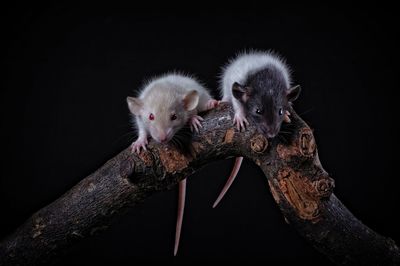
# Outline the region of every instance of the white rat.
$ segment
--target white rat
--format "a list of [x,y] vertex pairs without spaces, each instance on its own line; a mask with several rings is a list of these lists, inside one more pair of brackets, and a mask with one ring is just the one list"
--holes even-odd
[[[289,114],[289,108],[292,102],[297,99],[301,90],[300,86],[291,87],[291,79],[289,69],[282,58],[271,52],[252,52],[241,54],[234,59],[230,61],[224,69],[221,81],[222,102],[228,102],[232,103],[234,110],[234,123],[239,130],[244,130],[248,124],[248,119],[256,126],[257,130],[268,138],[273,138],[279,133],[282,122],[290,122]],[[240,168],[243,157],[237,157],[232,172],[219,196],[212,207],[215,207],[219,203],[233,182]]]
[[[166,143],[172,140],[177,132],[189,123],[192,130],[200,131],[202,118],[196,114],[213,108],[218,105],[218,101],[213,99],[207,89],[192,77],[176,73],[174,73],[155,78],[146,84],[140,92],[138,97],[127,97],[127,101],[130,112],[135,116],[136,125],[138,130],[138,139],[132,143],[131,148],[132,152],[140,153],[141,148],[145,150],[148,143],[148,138],[150,133],[151,138],[160,143]],[[179,193],[174,255],[176,255],[178,249],[185,202],[186,178],[179,183]]]

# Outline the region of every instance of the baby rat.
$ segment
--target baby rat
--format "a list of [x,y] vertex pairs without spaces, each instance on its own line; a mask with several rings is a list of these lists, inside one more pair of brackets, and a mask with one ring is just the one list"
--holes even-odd
[[[138,137],[136,141],[132,143],[131,148],[132,152],[139,153],[141,149],[146,150],[149,135],[156,141],[160,143],[166,143],[174,139],[175,134],[189,123],[192,130],[198,131],[201,126],[202,118],[196,114],[214,108],[219,102],[212,99],[206,88],[193,78],[182,74],[166,74],[166,75],[153,79],[145,85],[139,94],[139,97],[127,97],[127,101],[130,112],[135,116],[135,120],[138,132]],[[178,215],[177,219],[174,255],[176,255],[178,249],[185,202],[186,178],[179,183]]]
[[145,151],[148,143],[147,139],[149,134],[156,141],[160,143],[167,143],[174,137],[175,133],[182,129],[189,121],[191,128],[197,131],[201,124],[202,119],[197,113],[213,108],[218,102],[212,99],[208,91],[197,81],[194,78],[180,74],[168,74],[152,80],[145,85],[137,98],[131,97],[127,97],[128,106],[131,113],[135,116],[135,120],[138,132],[138,138],[131,146],[133,152],[139,152],[142,147]]
[[[221,89],[223,96],[222,101],[231,102],[235,111],[234,122],[239,130],[244,130],[249,120],[256,126],[257,130],[268,138],[273,138],[279,133],[281,125],[283,121],[290,122],[289,115],[289,110],[291,103],[297,99],[301,90],[300,86],[291,87],[291,79],[289,69],[282,58],[271,52],[251,52],[241,54],[234,59],[230,61],[224,69],[221,82]],[[237,157],[235,163],[233,170],[224,187],[213,206],[214,208],[223,197],[234,180],[241,165],[243,158]]]

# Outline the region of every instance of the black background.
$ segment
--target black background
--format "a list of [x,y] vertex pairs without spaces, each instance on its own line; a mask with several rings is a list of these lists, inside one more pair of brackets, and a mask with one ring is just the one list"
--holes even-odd
[[[193,7],[188,11],[164,10],[154,11],[124,8],[96,7],[75,9],[62,6],[31,9],[11,8],[2,11],[2,43],[6,45],[3,57],[5,68],[0,103],[2,151],[0,189],[1,224],[0,238],[11,232],[35,211],[51,202],[128,145],[133,140],[125,98],[141,85],[144,79],[171,70],[183,70],[195,74],[211,88],[217,97],[217,75],[227,60],[243,49],[273,49],[283,55],[294,71],[294,83],[302,85],[303,91],[294,107],[314,130],[323,166],[336,181],[335,193],[356,216],[371,228],[400,242],[400,218],[396,217],[399,202],[397,164],[398,139],[396,114],[398,82],[397,40],[398,34],[394,8],[352,7],[306,8],[302,6],[256,8],[252,10],[224,11],[200,11]],[[119,219],[106,232],[80,242],[69,250],[57,265],[111,264],[115,265],[159,262],[235,262],[326,263],[326,259],[306,243],[284,220],[272,198],[262,171],[246,160],[235,183],[217,209],[211,207],[233,165],[233,160],[212,163],[189,179],[187,202],[180,249],[177,257],[173,258],[173,249],[177,194],[177,189],[154,195]]]

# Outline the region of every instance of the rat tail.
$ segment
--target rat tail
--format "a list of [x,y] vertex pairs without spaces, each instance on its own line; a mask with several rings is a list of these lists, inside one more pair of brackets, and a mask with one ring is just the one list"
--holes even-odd
[[179,182],[179,188],[178,207],[177,215],[176,228],[175,237],[174,252],[174,256],[176,256],[178,250],[181,232],[183,219],[184,210],[185,204],[186,184],[186,179],[185,179]]
[[234,181],[240,169],[243,159],[243,157],[237,157],[234,164],[232,171],[226,183],[223,188],[218,197],[213,205],[213,208],[215,208],[219,203],[227,192]]

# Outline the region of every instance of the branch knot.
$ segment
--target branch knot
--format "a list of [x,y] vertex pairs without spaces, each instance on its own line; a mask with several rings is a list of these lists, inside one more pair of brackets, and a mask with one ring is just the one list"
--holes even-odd
[[332,193],[335,185],[334,183],[334,179],[327,177],[313,182],[314,186],[314,188],[318,196],[322,198],[328,198]]
[[307,127],[308,128],[303,128],[300,133],[300,137],[299,146],[301,154],[306,157],[310,157],[314,156],[316,148],[316,145],[315,140],[313,136],[312,131],[311,129]]
[[256,153],[264,153],[268,146],[268,141],[263,135],[259,134],[255,136],[250,140],[250,144],[251,150],[255,152]]

